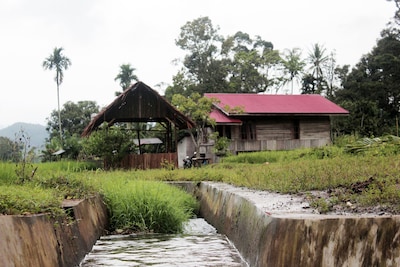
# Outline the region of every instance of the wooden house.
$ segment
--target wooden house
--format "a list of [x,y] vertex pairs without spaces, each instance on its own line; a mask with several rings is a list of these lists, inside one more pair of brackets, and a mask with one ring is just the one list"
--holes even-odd
[[164,151],[161,153],[132,153],[126,156],[121,165],[124,168],[138,168],[142,169],[155,168],[160,168],[166,160],[178,167],[177,142],[177,130],[192,128],[194,124],[192,121],[180,112],[154,90],[142,82],[137,82],[128,88],[110,104],[98,114],[91,121],[84,130],[82,134],[83,137],[88,136],[105,122],[110,126],[116,123],[155,122],[160,123],[164,128],[162,140],[150,139],[144,139],[140,140],[138,132],[137,137],[132,138],[132,143],[140,146],[144,144],[153,143],[163,143]]
[[277,95],[255,94],[227,94],[221,93],[211,94],[205,94],[206,97],[218,99],[219,103],[214,104],[214,109],[210,115],[216,122],[215,130],[218,131],[220,136],[224,136],[230,139],[231,141],[229,150],[234,154],[251,151],[274,150],[288,150],[305,147],[320,147],[331,143],[331,116],[347,116],[349,112],[320,95]]

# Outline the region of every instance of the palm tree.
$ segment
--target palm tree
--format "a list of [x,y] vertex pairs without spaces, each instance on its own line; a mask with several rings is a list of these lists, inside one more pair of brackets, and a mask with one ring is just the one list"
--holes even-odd
[[284,55],[283,64],[284,68],[284,72],[289,75],[289,79],[288,80],[286,80],[291,82],[291,94],[293,94],[293,87],[294,79],[299,76],[299,74],[303,71],[305,64],[305,63],[301,58],[301,52],[299,48],[294,48],[291,50],[286,50],[286,52]]
[[[120,85],[123,91],[128,88],[131,84],[132,80],[138,81],[138,77],[133,73],[136,69],[131,66],[131,64],[122,64],[120,67],[120,71],[114,80],[116,81],[118,80],[120,81]],[[116,96],[117,96],[122,93],[120,92],[115,92]]]
[[63,80],[64,75],[63,74],[63,70],[67,70],[71,63],[70,59],[63,55],[62,52],[65,49],[61,48],[63,47],[57,48],[58,47],[54,48],[53,53],[43,61],[42,65],[45,70],[51,70],[55,69],[56,70],[56,74],[55,79],[57,86],[57,91],[58,111],[59,129],[61,146],[63,146],[62,130],[61,121],[60,107],[59,94],[59,87]]
[[313,45],[312,50],[309,54],[308,57],[309,62],[313,65],[311,66],[312,74],[312,75],[315,79],[318,92],[322,92],[321,83],[322,79],[323,81],[323,68],[329,59],[329,57],[325,55],[326,53],[326,49],[322,46],[317,43]]

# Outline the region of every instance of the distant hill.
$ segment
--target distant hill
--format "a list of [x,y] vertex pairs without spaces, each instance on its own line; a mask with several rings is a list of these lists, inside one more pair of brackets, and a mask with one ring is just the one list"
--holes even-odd
[[35,147],[38,149],[44,149],[45,141],[46,138],[48,138],[48,133],[45,126],[38,124],[34,124],[18,122],[13,124],[12,125],[2,129],[0,129],[0,136],[6,137],[13,141],[15,140],[15,136],[22,130],[30,137],[30,145]]

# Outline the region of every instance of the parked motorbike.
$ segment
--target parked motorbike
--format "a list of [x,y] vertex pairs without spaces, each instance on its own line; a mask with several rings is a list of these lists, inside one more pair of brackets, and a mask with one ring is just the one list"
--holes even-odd
[[187,155],[185,159],[183,159],[184,165],[183,164],[184,168],[184,169],[191,168],[192,166],[192,159],[188,156]]

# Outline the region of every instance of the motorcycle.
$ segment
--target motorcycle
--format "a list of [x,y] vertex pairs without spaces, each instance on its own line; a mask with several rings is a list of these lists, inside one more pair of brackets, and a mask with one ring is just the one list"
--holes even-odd
[[185,159],[183,159],[184,164],[183,167],[184,165],[184,169],[191,168],[192,166],[192,161],[190,157],[188,156],[187,155]]

